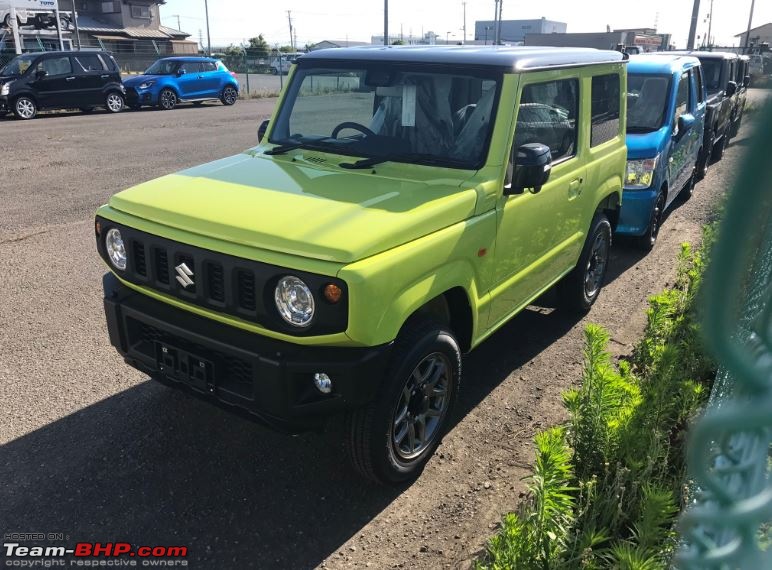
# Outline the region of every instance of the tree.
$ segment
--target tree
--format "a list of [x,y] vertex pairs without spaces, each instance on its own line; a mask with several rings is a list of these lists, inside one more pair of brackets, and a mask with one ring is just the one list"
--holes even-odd
[[249,56],[254,58],[265,57],[269,54],[270,48],[268,44],[261,33],[256,37],[250,38],[246,47]]

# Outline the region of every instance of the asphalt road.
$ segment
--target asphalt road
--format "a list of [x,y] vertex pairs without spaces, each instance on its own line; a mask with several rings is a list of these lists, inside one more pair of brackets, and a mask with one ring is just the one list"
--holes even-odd
[[420,480],[405,489],[386,489],[363,483],[345,465],[338,422],[322,433],[289,438],[156,384],[124,365],[107,341],[100,291],[103,266],[94,249],[92,212],[114,192],[148,179],[238,152],[254,144],[256,127],[272,110],[274,100],[242,101],[231,109],[220,106],[106,115],[56,114],[25,123],[1,119],[2,145],[0,203],[0,532],[61,532],[69,545],[79,541],[112,541],[189,546],[191,568],[407,567],[466,566],[480,550],[503,513],[515,508],[532,455],[530,440],[535,432],[564,418],[559,393],[580,380],[582,327],[589,320],[610,328],[615,353],[628,352],[644,327],[646,297],[672,282],[680,242],[698,240],[700,229],[729,185],[753,125],[750,120],[690,200],[671,211],[654,252],[645,257],[621,243],[614,247],[607,287],[589,316],[580,322],[553,311],[547,298],[543,307],[526,311],[465,359],[464,386],[455,424]]

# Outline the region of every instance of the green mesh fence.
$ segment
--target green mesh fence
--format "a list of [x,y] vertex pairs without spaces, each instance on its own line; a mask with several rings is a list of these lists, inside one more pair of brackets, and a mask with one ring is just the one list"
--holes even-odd
[[763,117],[758,123],[755,134],[748,142],[746,157],[741,166],[737,185],[729,197],[716,246],[705,282],[705,337],[721,368],[706,412],[692,431],[688,451],[690,475],[696,480],[698,492],[679,523],[683,544],[676,559],[676,567],[684,569],[772,569],[772,547],[765,549],[770,538],[769,523],[772,518],[772,481],[770,477],[770,445],[772,441],[772,105],[768,104]]

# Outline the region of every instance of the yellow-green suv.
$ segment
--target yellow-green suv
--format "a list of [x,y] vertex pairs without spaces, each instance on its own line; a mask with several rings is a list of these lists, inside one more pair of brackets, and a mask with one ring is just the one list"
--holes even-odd
[[618,218],[625,168],[625,64],[622,53],[584,49],[464,47],[372,47],[319,51],[300,57],[270,125],[261,125],[262,143],[244,153],[149,182],[113,196],[96,214],[96,247],[110,269],[104,281],[109,339],[129,364],[155,378],[291,431],[318,427],[332,414],[345,413],[350,455],[359,472],[380,482],[397,483],[417,475],[435,450],[449,422],[460,384],[462,357],[549,288],[557,284],[564,306],[587,311],[598,297],[607,267],[612,233]]

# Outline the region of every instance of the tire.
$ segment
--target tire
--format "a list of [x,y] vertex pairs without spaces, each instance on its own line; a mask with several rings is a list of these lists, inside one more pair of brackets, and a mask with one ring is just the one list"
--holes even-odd
[[426,321],[417,321],[406,326],[396,340],[390,364],[375,399],[369,405],[346,414],[347,451],[354,469],[367,479],[381,484],[394,485],[412,480],[420,474],[439,444],[448,426],[451,414],[458,396],[461,373],[461,352],[457,341],[447,327]]
[[272,68],[271,70],[271,74],[274,75],[279,75],[278,69],[276,68]]
[[743,115],[742,112],[739,117],[733,122],[732,129],[732,138],[733,138],[738,134],[741,127]]
[[711,158],[714,163],[722,160],[726,147],[728,144],[729,135],[728,130],[721,138],[713,147]]
[[654,207],[652,210],[649,224],[644,235],[636,238],[636,244],[639,249],[647,252],[652,250],[656,243],[661,226],[666,203],[666,194],[661,189],[657,196]]
[[238,91],[233,86],[229,85],[223,89],[220,99],[224,106],[232,106],[237,102],[238,98]]
[[[597,213],[592,221],[589,233],[584,245],[577,264],[572,271],[563,278],[558,285],[559,300],[561,308],[568,311],[578,313],[584,313],[588,312],[599,296],[605,277],[609,261],[609,253],[612,241],[612,232],[611,225],[606,215],[602,213]],[[593,280],[589,284],[588,279]]]
[[36,117],[37,111],[37,106],[35,101],[30,97],[22,95],[14,100],[13,109],[14,115],[21,120],[30,120]]
[[113,113],[120,113],[124,109],[125,105],[125,100],[122,94],[118,92],[115,91],[108,93],[105,99],[105,106],[108,112]]
[[60,16],[60,21],[59,19],[60,27],[61,31],[66,31],[70,29],[71,23],[70,19],[69,18],[64,16]]
[[177,97],[174,91],[170,89],[166,88],[160,92],[159,97],[158,107],[162,110],[172,110],[176,107],[177,103]]
[[696,181],[696,165],[687,183],[681,191],[678,196],[682,201],[687,201],[692,198],[695,187]]
[[713,141],[711,140],[706,151],[700,150],[695,168],[695,172],[696,180],[699,181],[703,180],[708,174],[712,155]]

